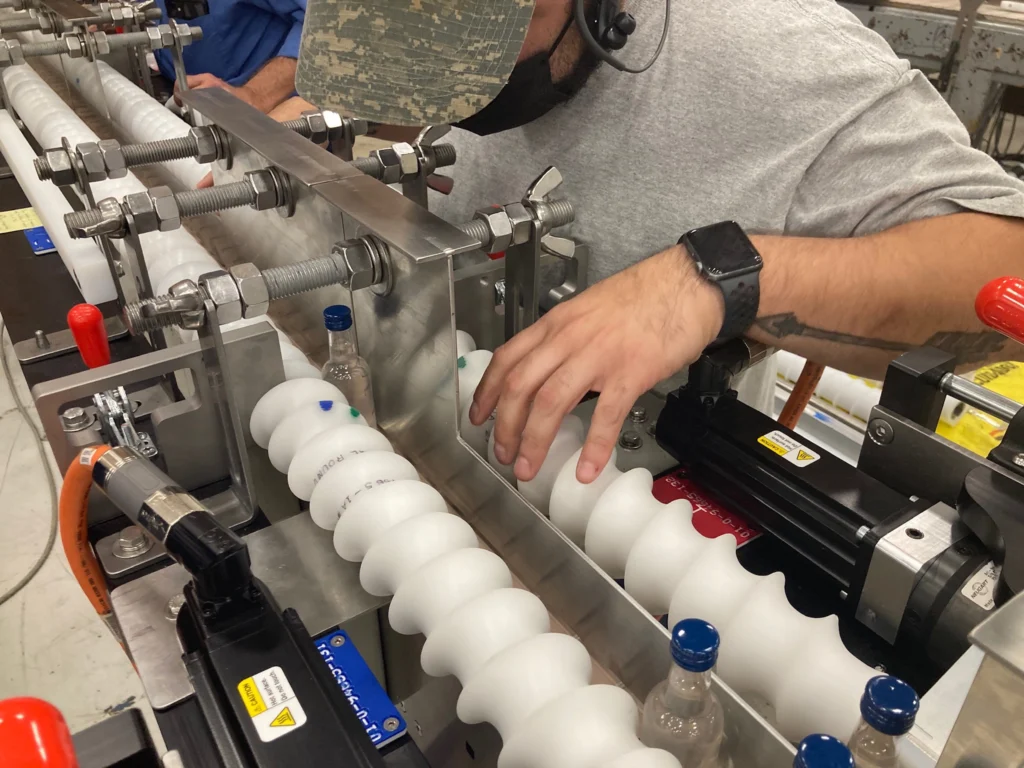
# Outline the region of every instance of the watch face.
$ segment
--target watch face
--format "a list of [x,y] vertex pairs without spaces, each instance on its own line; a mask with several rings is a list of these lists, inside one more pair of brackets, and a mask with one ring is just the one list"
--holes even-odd
[[712,278],[757,268],[761,263],[760,256],[740,226],[733,222],[726,221],[689,232],[687,236],[692,252],[697,255],[706,273]]

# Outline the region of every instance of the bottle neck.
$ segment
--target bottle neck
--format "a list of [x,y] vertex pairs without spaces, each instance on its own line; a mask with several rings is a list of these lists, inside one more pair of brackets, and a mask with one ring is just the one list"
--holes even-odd
[[711,695],[711,671],[701,672],[695,672],[687,671],[677,664],[673,663],[669,673],[665,696],[665,704],[674,714],[685,717],[693,716],[699,713],[708,705]]
[[357,350],[354,325],[343,331],[328,330],[329,352],[330,358],[333,360],[356,356]]

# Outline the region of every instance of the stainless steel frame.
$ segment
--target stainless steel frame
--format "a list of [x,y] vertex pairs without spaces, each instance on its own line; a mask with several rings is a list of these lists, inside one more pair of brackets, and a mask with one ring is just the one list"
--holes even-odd
[[[468,447],[458,434],[453,257],[476,246],[463,232],[251,109],[242,109],[215,88],[184,94],[193,109],[237,137],[236,158],[250,156],[223,175],[232,180],[261,157],[290,176],[295,188],[297,219],[307,205],[312,216],[343,225],[322,233],[305,232],[310,240],[324,235],[333,240],[372,233],[389,244],[395,287],[386,297],[363,291],[354,296],[360,350],[374,372],[374,394],[379,425],[397,447],[438,488],[561,622],[580,638],[595,659],[640,700],[668,670],[668,633]],[[752,768],[790,766],[793,748],[719,680],[718,689],[728,716],[730,752],[736,764]],[[309,253],[281,252],[274,243],[255,243],[247,257],[262,267],[325,254],[325,249]],[[314,294],[293,300],[294,313],[305,319],[320,315]]]

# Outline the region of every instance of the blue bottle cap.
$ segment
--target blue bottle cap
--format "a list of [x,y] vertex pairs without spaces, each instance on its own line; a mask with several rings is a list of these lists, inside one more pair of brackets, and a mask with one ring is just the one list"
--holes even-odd
[[832,736],[821,734],[812,734],[803,739],[798,746],[796,757],[793,764],[794,768],[855,768],[855,762],[849,749],[843,742]]
[[326,329],[330,331],[342,331],[346,330],[352,326],[352,316],[351,309],[345,305],[333,305],[326,308],[323,312],[324,321]]
[[720,643],[719,633],[713,625],[700,619],[690,618],[679,621],[672,630],[671,651],[674,661],[685,670],[693,672],[704,672],[713,668],[716,662]]
[[898,736],[907,733],[912,727],[919,708],[919,698],[911,686],[896,677],[881,674],[869,680],[861,700],[861,713],[865,722],[876,730],[887,735]]

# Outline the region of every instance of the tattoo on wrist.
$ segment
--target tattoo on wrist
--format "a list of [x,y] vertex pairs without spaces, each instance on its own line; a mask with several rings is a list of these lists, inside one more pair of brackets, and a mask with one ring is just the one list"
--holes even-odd
[[775,339],[797,336],[835,343],[901,353],[920,346],[931,346],[953,354],[959,364],[981,363],[1003,350],[1008,339],[1000,333],[991,331],[972,332],[948,331],[936,333],[920,345],[878,338],[866,337],[810,326],[800,321],[794,313],[782,313],[757,319],[754,325]]

